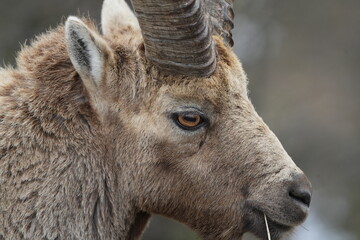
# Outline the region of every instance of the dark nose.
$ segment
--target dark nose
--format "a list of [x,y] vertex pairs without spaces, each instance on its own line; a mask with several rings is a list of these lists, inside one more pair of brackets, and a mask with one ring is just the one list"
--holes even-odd
[[299,174],[294,177],[293,182],[290,188],[288,193],[290,198],[291,198],[298,203],[306,205],[308,207],[310,206],[312,189],[311,185],[309,181],[304,174]]

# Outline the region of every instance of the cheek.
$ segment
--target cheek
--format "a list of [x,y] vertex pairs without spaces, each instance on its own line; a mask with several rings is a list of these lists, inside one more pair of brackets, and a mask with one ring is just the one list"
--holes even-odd
[[156,144],[157,155],[159,156],[159,159],[167,160],[182,161],[180,160],[186,158],[190,157],[199,152],[200,149],[202,144],[202,139],[198,137],[197,138],[187,139],[189,140],[183,139],[181,142],[178,138],[177,141],[161,141]]
[[181,140],[173,141],[169,137],[167,140],[159,141],[155,143],[155,158],[157,171],[156,172],[160,171],[161,173],[168,174],[172,177],[177,176],[184,176],[188,173],[192,172],[197,168],[194,159],[199,153],[200,148],[199,146],[202,138],[200,136],[196,137],[192,137],[191,139],[186,139],[182,138]]

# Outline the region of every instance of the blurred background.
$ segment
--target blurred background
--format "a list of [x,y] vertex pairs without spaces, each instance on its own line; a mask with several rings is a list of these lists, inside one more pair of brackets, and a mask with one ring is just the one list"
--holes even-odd
[[[360,240],[360,11],[360,0],[286,0],[235,0],[235,28],[233,32],[235,43],[234,49],[241,60],[250,80],[250,96],[258,112],[280,139],[288,152],[309,177],[313,184],[314,189],[311,213],[307,220],[293,235],[291,239],[325,240]],[[15,65],[16,52],[20,50],[20,46],[38,34],[64,21],[68,15],[79,13],[89,15],[99,23],[102,0],[16,0],[0,0],[0,57],[1,65]],[[153,220],[144,236],[144,240],[186,240],[199,239],[196,234],[183,225],[157,216]],[[255,239],[249,235],[246,240]]]

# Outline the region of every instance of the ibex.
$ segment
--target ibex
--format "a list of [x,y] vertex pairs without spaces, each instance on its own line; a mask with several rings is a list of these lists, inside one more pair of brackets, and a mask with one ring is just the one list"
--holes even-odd
[[102,35],[90,20],[70,16],[64,24],[40,36],[21,50],[17,58],[17,67],[0,69],[0,239],[88,239],[140,239],[152,215],[159,214],[176,220],[189,226],[205,239],[241,239],[244,233],[250,232],[265,240],[267,236],[264,217],[267,218],[272,239],[280,239],[306,219],[311,197],[311,186],[305,175],[292,161],[276,137],[258,115],[248,97],[246,76],[240,63],[232,50],[231,30],[233,23],[232,0],[133,0],[135,16],[123,0],[105,0],[102,11]]

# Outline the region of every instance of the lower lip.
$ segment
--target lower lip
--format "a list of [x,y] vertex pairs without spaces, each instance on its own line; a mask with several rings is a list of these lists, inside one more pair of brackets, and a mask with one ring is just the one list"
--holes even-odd
[[[277,230],[285,232],[290,230],[293,227],[279,223],[271,218],[271,216],[266,215],[269,226],[276,229]],[[254,209],[254,211],[258,216],[261,220],[262,218],[264,222],[264,215],[265,213],[260,210],[256,209]]]
[[[265,223],[264,214],[261,210],[255,209],[253,209],[249,216],[249,228],[245,228],[244,230],[249,232],[255,235],[261,239],[268,240],[267,236],[267,232]],[[286,233],[290,232],[294,228],[293,227],[285,225],[284,225],[273,220],[267,215],[266,214],[271,237],[272,240],[278,240],[283,238]]]
[[268,218],[268,221],[270,226],[275,227],[276,230],[281,230],[279,231],[286,232],[288,231],[293,227],[285,225],[278,223],[275,221],[274,221],[270,218]]

